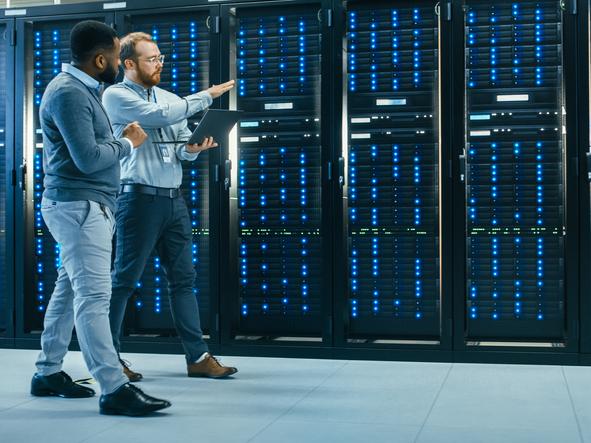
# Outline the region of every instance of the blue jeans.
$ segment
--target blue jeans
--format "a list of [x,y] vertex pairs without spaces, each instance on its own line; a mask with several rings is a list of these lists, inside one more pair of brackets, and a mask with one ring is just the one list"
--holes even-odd
[[110,312],[111,330],[115,347],[119,352],[121,329],[128,300],[142,275],[150,254],[155,248],[160,258],[160,263],[168,280],[171,311],[175,327],[181,340],[188,364],[195,361],[209,348],[203,339],[197,298],[193,291],[195,271],[192,259],[192,232],[189,214],[184,199],[180,196],[176,198],[160,197],[130,192],[121,194],[117,201],[118,207],[116,215],[117,230],[114,268],[112,282],[112,294]]
[[111,291],[110,266],[111,262],[112,238],[114,231],[114,221],[110,210],[92,201],[82,201],[62,202],[43,198],[41,205],[42,214],[49,231],[60,246],[60,263],[55,288],[48,305],[44,320],[44,330],[41,337],[42,350],[36,363],[38,373],[47,376],[61,371],[64,356],[67,352],[74,325],[82,354],[90,373],[99,383],[103,394],[110,394],[128,381],[124,375],[112,342],[108,316]]

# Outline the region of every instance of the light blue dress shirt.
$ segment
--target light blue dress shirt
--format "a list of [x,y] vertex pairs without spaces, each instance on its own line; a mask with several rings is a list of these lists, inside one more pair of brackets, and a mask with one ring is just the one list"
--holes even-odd
[[113,126],[115,134],[120,136],[126,125],[134,121],[138,122],[148,135],[148,139],[138,149],[133,149],[131,155],[121,160],[121,182],[139,184],[165,188],[179,188],[183,179],[181,160],[194,161],[199,154],[186,152],[186,144],[158,144],[158,141],[188,140],[191,134],[186,119],[212,105],[212,96],[204,91],[182,98],[156,86],[149,89],[150,99],[148,101],[148,89],[126,78],[123,82],[107,88],[103,94],[102,100]]
[[95,79],[84,72],[80,70],[74,66],[68,63],[62,63],[62,72],[66,72],[78,79],[90,89],[98,95],[100,94],[101,87],[101,83]]

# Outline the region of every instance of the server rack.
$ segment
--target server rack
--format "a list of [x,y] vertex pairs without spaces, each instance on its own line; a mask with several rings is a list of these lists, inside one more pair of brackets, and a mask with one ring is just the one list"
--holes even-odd
[[[79,21],[93,19],[110,24],[114,23],[114,15],[100,10],[98,5],[86,6],[77,8],[85,12],[77,14],[37,16],[16,19],[17,40],[16,75],[19,81],[16,91],[16,119],[17,137],[15,142],[16,154],[22,174],[19,178],[20,192],[15,204],[15,213],[23,222],[16,225],[17,244],[24,245],[16,254],[17,271],[16,294],[23,294],[22,300],[17,306],[17,339],[25,339],[37,336],[42,330],[44,313],[54,287],[59,259],[59,245],[54,241],[41,216],[40,205],[43,188],[42,154],[43,144],[38,112],[43,92],[50,80],[61,71],[61,64],[70,62],[69,35],[71,28]],[[40,10],[53,13],[45,7]]]
[[227,252],[229,275],[222,283],[225,322],[222,339],[227,343],[239,341],[268,343],[319,345],[330,341],[331,282],[331,237],[327,228],[330,211],[327,174],[330,142],[328,114],[330,93],[328,78],[331,70],[327,57],[330,52],[328,3],[321,1],[287,2],[255,2],[247,4],[222,6],[224,35],[222,41],[230,43],[221,53],[230,54],[222,71],[238,81],[229,107],[245,111],[244,117],[231,139],[224,175],[226,183],[222,209],[230,213],[228,224],[222,227],[222,232],[229,232],[228,240],[222,243],[222,251]]
[[14,151],[13,111],[14,107],[14,21],[10,20],[0,20],[0,267],[3,271],[0,276],[0,341],[10,343],[14,334],[13,314],[14,304],[13,274],[14,270],[13,256],[14,228],[13,209],[14,195],[13,191]]
[[[578,30],[579,36],[585,36],[585,44],[579,45],[578,59],[579,63],[579,83],[578,88],[579,96],[588,98],[580,101],[579,106],[579,146],[583,147],[580,151],[579,163],[585,166],[581,166],[581,173],[579,177],[581,193],[580,197],[581,207],[580,211],[581,217],[579,236],[580,247],[579,268],[581,277],[580,286],[580,308],[579,319],[581,327],[580,332],[581,341],[580,346],[581,353],[587,354],[591,353],[591,325],[585,320],[591,318],[591,304],[588,295],[591,290],[591,276],[588,271],[591,267],[591,256],[589,252],[591,248],[591,202],[590,198],[591,168],[591,117],[589,103],[591,99],[590,90],[591,69],[589,69],[589,64],[591,52],[590,33],[591,14],[590,1],[579,3],[578,22]],[[589,356],[585,356],[586,364]]]
[[459,274],[466,291],[463,300],[463,319],[456,310],[456,343],[459,348],[529,345],[561,351],[577,350],[577,268],[568,264],[576,263],[577,245],[573,240],[578,229],[576,162],[576,124],[574,56],[573,10],[562,10],[558,1],[526,1],[498,2],[466,1],[464,7],[465,89],[465,146],[459,156],[459,174],[465,199],[465,275]]
[[336,193],[342,201],[342,219],[337,213],[337,225],[345,234],[335,258],[341,260],[335,275],[347,274],[347,285],[334,281],[341,304],[337,311],[336,333],[340,343],[349,347],[408,347],[414,345],[449,349],[451,329],[448,321],[450,305],[443,295],[450,295],[450,280],[441,275],[441,269],[449,269],[450,261],[440,252],[451,238],[442,238],[442,230],[450,228],[449,213],[439,205],[449,198],[441,174],[441,163],[447,164],[449,144],[446,140],[441,110],[449,101],[445,94],[448,76],[440,73],[440,61],[449,57],[449,3],[443,2],[441,7],[434,2],[350,2],[345,3],[343,34],[343,68],[342,90],[336,92],[343,97],[342,157],[338,160],[345,178]]
[[[280,197],[281,187],[252,186],[248,180],[255,170],[258,173],[261,168],[274,174],[273,165],[266,155],[271,146],[262,146],[264,155],[262,166],[260,157],[254,156],[253,170],[241,169],[245,177],[245,186],[240,184],[240,155],[246,160],[253,151],[248,150],[248,138],[243,141],[239,137],[261,137],[256,131],[263,128],[262,135],[285,136],[283,131],[275,131],[273,118],[269,118],[272,110],[276,120],[304,116],[296,110],[270,109],[257,113],[248,108],[255,103],[264,105],[265,100],[249,100],[248,96],[234,95],[232,102],[223,101],[221,107],[247,107],[247,125],[238,128],[233,147],[224,141],[216,159],[209,158],[209,188],[196,187],[197,192],[209,192],[209,245],[217,245],[210,249],[210,275],[212,275],[210,292],[212,296],[209,314],[202,312],[204,323],[208,321],[211,334],[217,335],[219,321],[221,321],[223,336],[220,349],[224,352],[237,352],[237,344],[243,345],[241,338],[257,338],[261,343],[279,345],[268,352],[260,348],[242,347],[244,353],[261,354],[274,352],[281,355],[340,356],[349,358],[369,355],[366,348],[371,348],[372,358],[464,359],[486,361],[548,361],[556,355],[559,360],[549,361],[574,362],[576,358],[585,358],[574,354],[578,350],[576,338],[578,337],[577,314],[584,323],[590,304],[585,300],[586,289],[591,285],[582,275],[587,275],[585,263],[590,263],[585,245],[589,243],[588,222],[583,218],[579,230],[578,219],[580,203],[581,214],[589,213],[583,173],[577,189],[577,154],[580,161],[586,160],[582,152],[576,152],[577,139],[581,145],[586,144],[585,135],[589,133],[578,129],[588,125],[587,118],[589,114],[586,100],[574,100],[577,91],[589,91],[581,89],[583,76],[589,75],[586,65],[588,39],[583,43],[582,35],[588,35],[588,6],[579,2],[579,22],[574,19],[573,5],[577,4],[571,1],[564,2],[565,10],[556,14],[551,26],[559,30],[558,58],[556,64],[521,66],[536,74],[531,66],[544,68],[542,82],[550,78],[545,76],[557,67],[563,79],[553,92],[560,98],[566,114],[559,108],[560,133],[563,125],[566,128],[566,135],[560,137],[560,158],[562,159],[558,175],[562,178],[562,203],[554,206],[563,206],[562,231],[544,221],[543,228],[529,236],[563,244],[562,253],[548,257],[549,249],[544,250],[544,258],[550,267],[542,271],[544,279],[563,282],[564,291],[557,305],[561,321],[543,322],[537,318],[525,323],[515,317],[501,326],[500,319],[478,322],[471,318],[472,300],[470,300],[470,287],[466,287],[466,278],[473,273],[477,278],[472,278],[471,282],[488,283],[475,271],[485,268],[487,258],[476,254],[483,249],[472,249],[481,239],[490,238],[489,251],[492,252],[492,239],[498,232],[503,232],[503,239],[516,239],[522,232],[506,226],[498,231],[469,224],[464,215],[473,207],[469,204],[471,195],[482,196],[482,194],[468,194],[468,184],[470,191],[477,191],[478,184],[459,181],[462,173],[468,181],[486,178],[483,174],[477,175],[478,168],[488,163],[480,161],[483,156],[470,158],[470,150],[466,149],[467,156],[459,159],[465,148],[474,141],[469,131],[505,130],[503,141],[509,140],[507,129],[511,129],[511,135],[518,134],[527,124],[512,126],[510,123],[517,119],[506,115],[506,120],[486,128],[487,122],[494,122],[492,110],[474,108],[473,97],[490,92],[488,89],[469,88],[469,74],[482,75],[477,65],[470,65],[466,58],[470,52],[481,53],[484,49],[491,61],[490,45],[482,44],[477,38],[474,45],[469,45],[468,13],[471,8],[479,8],[486,4],[483,1],[443,2],[438,6],[440,11],[437,33],[439,66],[432,71],[438,74],[438,102],[432,107],[439,110],[432,128],[438,134],[433,137],[439,145],[437,165],[428,165],[437,168],[438,188],[432,192],[438,194],[439,203],[432,207],[441,223],[438,230],[440,255],[438,324],[424,330],[409,328],[393,328],[387,321],[377,328],[366,318],[353,317],[352,300],[373,302],[373,296],[355,299],[351,293],[353,256],[348,254],[355,249],[349,247],[349,237],[351,235],[351,246],[358,239],[354,237],[359,231],[353,231],[350,221],[351,213],[346,210],[356,208],[347,204],[352,201],[352,163],[349,162],[353,149],[341,151],[341,145],[349,146],[350,135],[372,131],[353,131],[354,125],[368,125],[359,120],[353,125],[349,119],[366,117],[357,97],[349,91],[343,96],[343,91],[350,87],[347,69],[350,67],[347,57],[352,30],[347,28],[347,13],[356,9],[364,11],[385,10],[391,13],[392,9],[419,8],[435,6],[431,2],[373,2],[365,6],[360,1],[276,1],[276,2],[245,1],[210,7],[214,10],[221,8],[221,21],[210,19],[210,25],[216,26],[219,23],[222,34],[220,44],[216,49],[216,37],[210,38],[212,54],[217,51],[218,57],[210,56],[210,82],[226,80],[228,78],[242,79],[246,89],[262,80],[267,85],[276,78],[266,62],[262,73],[250,76],[239,76],[236,51],[240,42],[235,34],[241,21],[251,14],[264,21],[274,15],[277,18],[295,11],[320,11],[321,87],[318,95],[322,95],[319,115],[320,130],[317,127],[307,131],[308,134],[318,133],[321,140],[320,163],[313,166],[321,171],[320,237],[322,237],[321,259],[321,292],[316,291],[312,298],[321,299],[318,319],[308,323],[315,326],[308,329],[297,317],[277,315],[272,319],[266,314],[262,314],[264,301],[259,295],[263,294],[264,265],[267,263],[261,259],[269,256],[241,256],[240,242],[242,234],[250,234],[248,230],[240,230],[240,191],[276,191]],[[26,287],[24,298],[29,300],[29,308],[39,301],[36,284],[40,280],[35,275],[37,262],[31,257],[36,248],[35,239],[43,238],[32,223],[35,223],[34,186],[39,178],[34,176],[34,134],[31,131],[33,110],[32,79],[28,76],[25,62],[32,63],[36,61],[26,57],[27,51],[23,47],[27,40],[34,44],[34,34],[26,36],[35,26],[51,28],[51,23],[66,20],[97,18],[118,24],[119,33],[127,32],[134,25],[145,31],[152,23],[168,23],[167,20],[175,15],[175,11],[183,11],[191,2],[179,0],[163,7],[155,2],[146,4],[130,0],[122,11],[105,10],[103,5],[70,5],[66,7],[31,8],[29,17],[17,20],[17,51],[14,65],[17,69],[15,94],[15,113],[7,113],[8,118],[15,114],[17,134],[25,134],[16,140],[16,167],[14,171],[18,199],[15,202],[15,244],[27,246],[14,248],[15,262],[18,263],[16,289],[17,294],[22,294]],[[140,332],[143,336],[151,332],[159,336],[133,349],[175,350],[170,341],[162,337],[170,329],[170,324],[163,320],[169,316],[148,312],[145,317],[132,316],[128,320],[128,333]],[[36,343],[36,333],[42,320],[34,310],[26,309],[19,303],[17,305],[17,338],[33,338],[30,343]],[[549,7],[558,12],[558,1],[528,1],[494,2],[484,8],[510,9],[510,17],[514,3],[519,11],[540,4],[544,11]],[[249,282],[259,279],[261,292],[251,291],[254,285],[241,286],[241,258],[248,258],[247,265],[259,265],[258,272],[251,273],[252,269],[247,267]],[[496,45],[504,51],[510,48],[511,62],[514,53],[525,50],[528,46],[533,49],[533,58],[536,58],[535,44],[509,44],[505,41]],[[550,199],[554,184],[544,178],[543,204],[552,206]],[[581,352],[591,352],[589,328],[581,331],[581,337],[587,341],[581,343]],[[484,311],[494,305],[494,298],[507,301],[503,296],[477,299]],[[247,320],[244,317],[240,296],[249,301],[245,304],[262,308],[251,317],[252,309],[247,309]],[[548,85],[530,85],[532,87],[519,95],[530,94],[531,97],[541,97],[543,94],[536,94]],[[527,114],[527,107],[515,108],[512,102],[503,102],[515,115]],[[361,179],[357,174],[357,200],[364,191],[371,198],[372,190],[368,183],[363,191],[358,181]],[[246,210],[261,210],[261,194],[257,194],[259,207],[251,205],[256,201],[246,198]],[[518,281],[515,268],[496,280]],[[550,275],[557,268],[552,260],[562,260],[563,277]],[[416,341],[420,345],[421,354],[409,349],[408,341]],[[466,111],[477,115],[476,119],[465,122],[460,118]],[[529,17],[516,24],[525,26],[531,18],[535,27],[535,8]],[[291,345],[314,344],[295,354]],[[453,319],[454,340],[453,347],[447,341],[452,329],[449,324]],[[496,279],[492,278],[493,257],[489,257],[489,282]],[[371,89],[372,72],[366,72],[368,81],[363,85]],[[196,236],[206,234],[206,224],[199,226]],[[520,202],[529,197],[537,200],[537,195],[519,194]],[[382,78],[380,63],[377,63],[378,89]],[[576,37],[579,36],[579,59],[575,57]],[[579,280],[581,283],[581,311],[578,308]],[[548,35],[548,23],[542,20],[544,35]],[[521,167],[525,162],[506,162],[514,167]],[[500,272],[507,272],[505,261],[499,264]],[[543,43],[542,58],[546,62],[547,48]],[[283,302],[281,288],[274,299]],[[341,112],[344,112],[344,122],[347,124],[340,128]],[[288,103],[280,93],[277,103]],[[367,44],[371,46],[372,36],[370,27]],[[8,192],[8,206],[11,207],[12,192]],[[453,293],[448,276],[454,276]],[[386,14],[375,16],[381,20],[388,20]],[[453,269],[446,258],[453,255]],[[141,341],[135,337],[130,337],[136,346]],[[469,249],[464,243],[467,235],[470,239]],[[296,257],[287,253],[283,256],[292,260]],[[516,304],[511,305],[511,314],[515,314]],[[488,112],[491,114],[491,120],[483,120]],[[148,294],[148,303],[157,301]],[[43,277],[53,285],[53,277]],[[531,164],[537,167],[536,158],[532,158]],[[266,195],[266,210],[271,206]],[[51,254],[49,259],[49,270],[53,264]],[[544,154],[543,171],[548,159]],[[466,96],[466,103],[456,97]],[[347,277],[350,279],[345,285],[340,284]],[[575,243],[581,239],[580,251]],[[48,246],[50,254],[54,253],[51,244]],[[375,31],[378,45],[382,42]],[[371,54],[379,54],[380,51],[367,51]],[[511,354],[490,351],[511,351]],[[294,83],[285,82],[286,89]],[[490,32],[490,22],[484,26]],[[268,234],[268,231],[258,231],[258,234]],[[502,87],[497,95],[504,95]],[[536,120],[534,127],[544,120]],[[382,195],[378,187],[378,201]],[[165,310],[165,304],[161,303],[161,311]],[[147,308],[155,310],[155,303]],[[243,58],[246,64],[250,54]],[[307,204],[313,199],[307,195]],[[206,288],[197,282],[197,288]],[[151,331],[148,328],[154,325],[158,326]],[[222,309],[217,316],[218,304]],[[168,86],[172,90],[172,77]],[[21,265],[27,257],[26,267]],[[21,159],[29,160],[26,166]],[[488,351],[477,354],[471,351]],[[396,99],[396,97],[383,97],[384,99]],[[402,114],[393,113],[397,119]],[[48,248],[42,243],[44,253]],[[52,291],[45,288],[45,295]],[[221,297],[218,301],[215,296],[219,293]],[[288,297],[288,305],[294,298]],[[451,312],[453,295],[453,318]],[[579,189],[583,191],[579,200]],[[580,265],[580,276],[576,264]],[[445,12],[451,9],[451,16]],[[252,123],[258,121],[258,128]],[[205,303],[200,300],[203,310]],[[363,23],[371,26],[371,21]],[[355,63],[359,68],[363,63]],[[461,73],[466,73],[466,81]],[[278,81],[278,91],[282,90]],[[453,84],[453,89],[449,89],[449,84]],[[453,190],[448,185],[453,182]],[[395,354],[384,349],[394,350]],[[492,162],[491,152],[488,159]],[[368,152],[371,155],[371,144]],[[426,236],[423,232],[417,235]],[[502,167],[499,160],[497,166]],[[283,341],[282,337],[291,341]],[[341,233],[346,235],[341,239]],[[316,103],[313,107],[317,111]]]
[[[116,19],[118,32],[122,35],[139,31],[150,34],[166,57],[160,86],[182,97],[205,89],[214,83],[220,83],[218,55],[219,49],[219,6],[200,6],[130,10],[118,14]],[[219,163],[219,148],[200,154],[196,162],[187,162],[183,164],[184,175],[182,187],[185,200],[189,209],[193,231],[193,259],[196,271],[194,290],[199,302],[202,329],[211,342],[218,341],[218,280],[216,263],[218,259],[217,230],[219,213],[217,205],[218,189],[214,184],[215,174],[211,173]],[[159,258],[155,252],[150,258],[128,309],[124,325],[126,341],[150,341],[167,342],[166,336],[174,334],[164,274],[160,266]],[[201,113],[190,119],[189,126],[193,127],[201,118]],[[212,106],[217,107],[217,100]]]

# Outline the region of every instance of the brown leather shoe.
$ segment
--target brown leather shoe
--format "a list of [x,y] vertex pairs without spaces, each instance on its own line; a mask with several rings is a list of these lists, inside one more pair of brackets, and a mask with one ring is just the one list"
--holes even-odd
[[135,372],[130,369],[130,363],[125,360],[121,359],[119,360],[123,368],[124,375],[127,377],[130,382],[138,382],[142,380],[143,379],[143,375],[141,373]]
[[239,371],[234,367],[224,367],[215,357],[208,353],[207,352],[205,357],[201,362],[188,364],[187,369],[189,377],[198,377],[221,378],[227,377],[234,374]]

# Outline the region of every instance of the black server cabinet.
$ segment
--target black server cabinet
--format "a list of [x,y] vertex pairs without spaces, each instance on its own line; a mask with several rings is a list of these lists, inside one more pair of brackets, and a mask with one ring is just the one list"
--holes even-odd
[[583,147],[580,151],[580,165],[586,165],[581,168],[580,180],[581,184],[581,204],[580,245],[581,250],[579,264],[581,271],[580,299],[581,337],[581,352],[585,354],[591,353],[591,322],[583,320],[591,318],[591,301],[588,295],[591,288],[591,253],[591,185],[591,115],[590,111],[591,93],[590,87],[591,81],[591,70],[588,65],[591,58],[591,1],[580,3],[578,27],[580,40],[586,42],[580,45],[578,58],[579,62],[580,81],[578,87],[579,94],[587,99],[581,101],[578,113],[580,117],[579,146]]
[[342,190],[344,239],[341,258],[344,269],[335,276],[345,274],[347,285],[341,288],[345,298],[336,317],[344,318],[344,324],[337,323],[337,329],[344,331],[344,341],[350,345],[437,344],[441,343],[442,314],[441,233],[442,228],[440,163],[441,149],[440,112],[440,19],[435,2],[346,2],[343,48],[343,135],[344,186]]
[[[219,8],[215,6],[195,6],[120,12],[117,17],[118,31],[122,36],[130,32],[144,32],[150,34],[165,56],[165,62],[159,86],[182,97],[206,89],[211,83],[219,83],[218,43],[219,31]],[[219,148],[199,155],[196,161],[183,164],[184,177],[182,186],[183,194],[189,210],[193,231],[193,259],[196,271],[194,291],[199,303],[201,324],[204,334],[213,340],[217,339],[216,321],[218,310],[217,246],[216,230],[218,219],[216,186],[212,186],[213,176],[211,172],[219,162]],[[123,331],[129,340],[151,339],[174,334],[166,281],[158,256],[155,252],[148,261],[143,275],[129,304]],[[190,129],[199,121],[201,113],[190,119]]]
[[0,274],[0,340],[12,338],[14,333],[13,315],[14,305],[14,290],[13,286],[14,266],[13,260],[14,222],[13,199],[14,141],[13,136],[14,110],[14,20],[0,20],[0,270],[3,270]]
[[21,18],[16,20],[17,34],[17,50],[16,66],[19,83],[16,89],[16,130],[16,155],[21,163],[22,177],[21,193],[16,200],[15,211],[18,220],[23,220],[16,225],[17,243],[24,246],[16,255],[18,270],[16,284],[17,294],[22,294],[17,305],[17,329],[19,338],[26,338],[38,334],[42,331],[44,314],[53,290],[59,261],[59,246],[54,240],[44,223],[40,209],[40,205],[43,189],[43,179],[42,156],[43,150],[42,135],[38,117],[39,107],[44,90],[53,77],[60,73],[62,63],[70,63],[69,34],[73,26],[80,21],[88,19],[95,19],[109,24],[113,23],[113,14],[96,12],[80,15],[74,15]]
[[330,103],[329,74],[331,69],[327,59],[330,27],[326,4],[322,2],[254,2],[250,4],[222,7],[225,33],[223,40],[228,42],[229,64],[224,71],[237,80],[237,86],[231,97],[230,107],[244,111],[244,116],[231,139],[225,171],[227,197],[224,201],[229,205],[229,243],[222,244],[222,251],[227,252],[229,273],[223,280],[225,325],[222,339],[283,340],[282,344],[327,342],[329,338],[328,322],[331,305],[331,240],[327,222],[330,213],[326,172],[330,146],[328,113]]
[[574,81],[570,70],[575,63],[572,54],[573,28],[568,11],[562,11],[559,1],[541,0],[502,2],[467,1],[464,8],[465,78],[465,147],[460,156],[460,171],[465,199],[465,284],[464,311],[463,339],[468,343],[525,342],[556,343],[569,346],[574,345],[577,280],[575,233],[577,229],[577,189],[572,157],[575,152],[572,97]]

